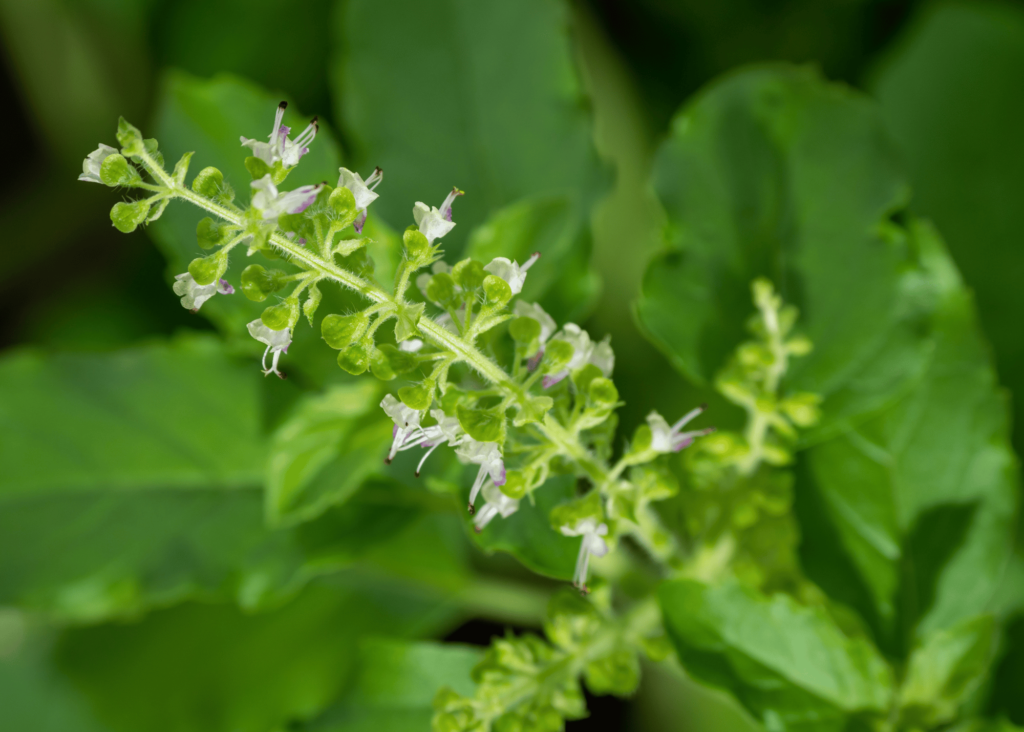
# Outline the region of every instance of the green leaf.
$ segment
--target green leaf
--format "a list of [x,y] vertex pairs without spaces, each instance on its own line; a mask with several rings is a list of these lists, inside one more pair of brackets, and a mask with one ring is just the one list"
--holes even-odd
[[[1024,138],[1020,133],[1020,121],[1024,113],[1024,98],[1017,92],[1024,69],[1024,12],[1012,4],[989,2],[927,4],[874,74],[873,88],[889,131],[896,140],[914,188],[913,210],[936,221],[968,286],[975,292],[981,324],[995,351],[997,370],[1014,395],[1024,394],[1024,350],[1020,337],[1020,324],[1024,316],[1024,295],[1017,276],[1024,263],[1024,212],[1014,203],[1024,197]],[[1024,398],[1015,400],[1016,448],[1024,451]]]
[[349,503],[296,530],[274,532],[264,527],[262,486],[265,443],[258,428],[262,420],[259,369],[232,361],[212,339],[185,338],[168,345],[152,345],[107,355],[87,354],[46,357],[24,351],[0,360],[0,459],[5,467],[5,479],[0,485],[0,604],[16,604],[62,618],[80,621],[135,614],[155,604],[168,604],[191,597],[230,598],[251,609],[292,594],[314,575],[343,568],[414,521],[421,511],[392,486],[376,492],[371,485]]
[[588,304],[596,299],[600,281],[589,265],[590,243],[578,239],[584,235],[573,215],[572,200],[566,195],[527,198],[496,211],[482,224],[471,232],[466,254],[486,264],[496,257],[504,257],[522,264],[538,251],[542,256],[538,263],[530,269],[520,299],[531,302],[539,302],[546,311],[553,314],[559,321],[576,319],[585,315]]
[[995,651],[996,624],[991,614],[965,620],[951,628],[934,632],[925,637],[920,645],[909,657],[906,674],[900,690],[901,721],[908,728],[930,728],[956,720],[959,706],[983,682]]
[[395,338],[397,342],[405,341],[415,336],[418,333],[416,327],[423,312],[425,307],[425,303],[411,303],[400,306],[396,315]]
[[269,450],[266,500],[268,518],[272,524],[289,525],[316,517],[329,507],[347,501],[370,475],[379,469],[391,439],[392,421],[378,408],[381,392],[377,384],[370,379],[355,383],[331,387],[326,393],[305,398],[275,434]]
[[403,732],[429,729],[433,711],[432,703],[437,692],[443,686],[447,686],[466,696],[472,696],[475,687],[470,675],[473,668],[483,657],[481,649],[453,644],[411,643],[393,640],[375,639],[363,643],[359,652],[360,661],[356,677],[348,692],[317,719],[299,728],[305,732]]
[[824,732],[845,730],[849,715],[885,718],[892,693],[892,673],[882,657],[867,639],[848,637],[822,608],[803,607],[785,594],[767,598],[731,579],[714,586],[685,578],[664,584],[658,592],[667,630],[688,673],[702,682],[731,691],[768,729]]
[[66,631],[55,642],[50,633],[30,633],[13,655],[0,659],[0,727],[31,732],[58,729],[74,732],[145,729],[154,732],[189,730],[196,732],[260,732],[282,728],[292,720],[315,716],[335,698],[357,666],[359,642],[369,633],[413,637],[433,632],[450,620],[452,612],[439,606],[438,598],[407,586],[367,581],[355,575],[315,583],[289,604],[266,613],[249,614],[229,605],[191,603],[152,613],[140,622],[112,624]]
[[[499,210],[527,196],[561,196],[563,200],[523,221],[523,227],[543,227],[546,239],[580,270],[559,302],[577,312],[586,308],[570,300],[574,295],[592,296],[594,279],[587,266],[590,246],[589,207],[607,186],[607,176],[598,163],[592,140],[591,120],[571,55],[567,6],[538,0],[501,4],[458,1],[436,5],[404,0],[386,6],[367,0],[346,3],[336,25],[340,49],[334,72],[338,113],[355,142],[361,169],[402,170],[374,207],[388,221],[402,227],[411,222],[412,203],[419,200],[436,207],[454,184],[467,193],[454,206],[455,230],[445,238],[445,248],[458,253],[471,230]],[[551,283],[566,273],[552,264]],[[430,109],[430,115],[409,112]],[[499,256],[519,255],[502,250]],[[569,203],[563,215],[556,210]]]
[[653,182],[669,216],[669,249],[650,263],[636,310],[641,324],[651,339],[685,375],[698,382],[708,382],[746,333],[744,327],[751,310],[749,286],[758,275],[772,280],[784,298],[800,308],[799,328],[815,343],[812,354],[792,362],[786,387],[825,396],[823,421],[804,438],[810,443],[835,432],[896,400],[921,372],[930,345],[923,326],[929,300],[912,253],[889,216],[905,205],[909,192],[876,110],[866,98],[844,87],[824,83],[812,69],[768,65],[733,75],[709,87],[676,115],[670,136],[658,153]]
[[908,395],[888,410],[846,434],[812,448],[806,456],[813,484],[825,503],[839,537],[871,593],[879,616],[887,626],[901,615],[903,628],[927,633],[995,608],[1012,549],[1020,477],[1009,442],[1008,405],[998,385],[987,346],[979,334],[970,292],[964,288],[937,235],[928,225],[911,223],[910,236],[932,281],[942,288],[940,299],[931,323],[936,343],[926,371]]
[[[507,518],[496,517],[480,532],[475,532],[472,525],[472,517],[467,514],[466,524],[478,546],[487,551],[503,551],[511,554],[530,570],[536,573],[562,580],[571,580],[581,543],[578,538],[564,536],[550,527],[549,514],[554,507],[575,496],[575,482],[572,476],[556,476],[549,479],[540,490],[521,500],[518,511]],[[468,497],[470,483],[465,483],[465,498]]]

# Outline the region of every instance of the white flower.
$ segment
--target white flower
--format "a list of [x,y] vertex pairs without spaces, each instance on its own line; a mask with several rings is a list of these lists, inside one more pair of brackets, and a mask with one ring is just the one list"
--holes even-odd
[[293,214],[302,212],[315,201],[322,185],[304,186],[288,192],[279,192],[269,174],[252,182],[251,187],[255,192],[252,197],[252,206],[261,212],[263,220],[274,221],[282,214]]
[[346,188],[352,193],[355,200],[356,208],[359,213],[353,225],[357,233],[361,233],[367,216],[367,208],[380,196],[373,191],[381,182],[383,178],[383,172],[380,167],[376,167],[371,175],[364,181],[359,174],[342,167],[338,170],[340,174],[338,186]]
[[431,410],[430,414],[438,424],[423,428],[420,424],[423,414],[406,406],[392,395],[388,394],[383,399],[380,406],[395,423],[393,430],[393,443],[385,462],[390,463],[398,452],[418,447],[425,447],[429,448],[417,467],[416,473],[418,477],[427,457],[439,446],[446,443],[453,446],[459,444],[463,437],[457,418],[446,416],[442,410]]
[[509,285],[513,296],[521,292],[526,279],[527,270],[541,257],[540,253],[535,253],[521,266],[516,262],[503,257],[496,258],[483,268],[484,270],[501,278]]
[[425,343],[420,339],[412,338],[401,342],[398,346],[398,350],[402,352],[415,353],[421,350]]
[[175,276],[176,281],[172,288],[175,294],[181,296],[181,305],[193,312],[198,311],[205,302],[217,294],[234,294],[234,289],[225,279],[221,279],[217,282],[206,285],[199,285],[190,273],[186,272]]
[[99,144],[98,148],[87,156],[83,162],[83,172],[77,180],[89,182],[103,183],[100,174],[101,167],[104,160],[112,154],[117,154],[119,150],[104,144]]
[[421,202],[416,202],[413,211],[414,219],[419,230],[426,238],[431,245],[435,239],[443,237],[453,229],[455,224],[452,220],[452,204],[456,198],[464,193],[454,187],[445,199],[440,208],[430,207]]
[[519,317],[528,317],[538,322],[541,328],[539,339],[539,343],[542,348],[554,333],[557,327],[556,323],[552,317],[544,311],[540,305],[535,303],[529,303],[521,300],[517,300],[514,306],[514,314]]
[[480,442],[466,435],[455,453],[462,463],[478,464],[480,468],[471,490],[469,500],[469,509],[472,514],[474,510],[474,502],[488,474],[496,486],[504,485],[506,479],[505,468],[500,450],[497,444],[492,442]]
[[706,409],[706,405],[701,405],[686,414],[670,427],[664,418],[656,412],[652,412],[647,416],[647,421],[652,433],[651,449],[658,453],[678,452],[692,444],[696,438],[714,432],[715,428],[711,427],[696,431],[682,432],[682,428],[699,415]]
[[475,531],[480,532],[497,515],[507,518],[518,510],[519,500],[513,499],[506,495],[497,487],[488,481],[483,487],[482,491],[486,504],[476,515],[474,522]]
[[596,365],[605,377],[611,376],[614,366],[614,354],[610,345],[610,337],[606,337],[602,342],[594,344],[591,340],[588,333],[577,325],[572,323],[567,323],[557,337],[573,346],[574,350],[573,357],[563,370],[555,374],[546,375],[543,379],[542,384],[545,389],[558,383],[571,373],[582,368],[588,364]]
[[303,132],[293,140],[288,139],[290,128],[282,124],[284,112],[287,106],[287,102],[281,102],[276,112],[273,129],[269,137],[269,142],[262,142],[241,136],[242,145],[250,148],[255,156],[271,167],[279,161],[286,167],[292,167],[298,164],[299,160],[309,151],[309,146],[313,141],[318,131],[318,122],[316,116]]
[[[267,346],[262,361],[264,375],[274,374],[281,378],[285,377],[278,369],[278,365],[281,354],[286,353],[291,341],[291,329],[271,330],[258,318],[247,325],[251,336]],[[268,369],[266,363],[267,355],[273,353],[272,366]]]
[[602,537],[608,535],[608,526],[604,523],[599,523],[595,518],[587,518],[577,522],[574,526],[560,526],[560,532],[566,536],[583,536],[574,574],[573,584],[582,591],[586,591],[586,579],[588,571],[589,561],[591,555],[602,557],[608,553],[608,545]]

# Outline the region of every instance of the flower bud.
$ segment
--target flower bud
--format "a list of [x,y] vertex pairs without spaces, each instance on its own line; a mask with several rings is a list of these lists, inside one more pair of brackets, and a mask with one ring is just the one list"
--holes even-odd
[[456,295],[454,280],[450,274],[443,272],[434,275],[430,278],[426,288],[425,294],[430,301],[442,305],[446,305],[452,302]]
[[150,208],[150,202],[144,199],[128,203],[122,202],[115,204],[111,211],[110,216],[114,226],[123,233],[130,233],[136,229],[139,224],[143,223],[148,215]]
[[370,348],[372,348],[372,344],[356,343],[340,353],[337,360],[338,364],[343,370],[352,375],[360,375],[366,371],[370,363]]
[[283,280],[287,275],[281,270],[266,270],[260,265],[254,264],[246,267],[241,276],[241,288],[247,299],[257,302],[262,302],[271,294],[280,289],[284,284]]
[[205,217],[198,223],[196,231],[198,245],[203,249],[211,249],[224,243],[228,240],[230,232],[226,225],[220,224],[210,217]]
[[383,381],[392,381],[396,376],[386,355],[379,348],[371,347],[369,351],[369,367],[373,375],[377,378]]
[[575,372],[572,377],[578,392],[583,394],[587,394],[591,384],[594,380],[603,376],[603,373],[599,367],[592,363],[588,363],[580,369]]
[[426,383],[403,387],[398,390],[398,396],[402,403],[411,409],[422,411],[427,409],[431,406],[433,399],[434,384],[429,382],[424,382]]
[[551,373],[560,371],[566,367],[573,358],[575,351],[574,347],[569,343],[563,340],[556,339],[549,342],[546,347],[542,364],[546,371]]
[[457,263],[452,270],[452,275],[456,283],[464,289],[469,290],[475,289],[481,286],[488,273],[483,270],[483,265],[479,262],[470,258]]
[[298,319],[299,307],[297,299],[293,298],[289,298],[277,305],[266,308],[261,315],[261,322],[272,330],[282,330],[293,326]]
[[524,316],[516,318],[510,322],[509,331],[511,336],[517,343],[527,345],[532,343],[539,338],[541,331],[541,324],[533,318]]
[[188,271],[192,276],[196,283],[203,286],[212,284],[222,277],[227,268],[227,257],[218,252],[207,257],[197,258],[192,261],[188,267]]
[[122,155],[114,153],[108,156],[104,159],[100,167],[100,178],[105,185],[112,187],[126,185],[139,176],[137,172],[129,166],[128,162]]
[[484,292],[488,301],[497,305],[502,306],[508,303],[512,296],[512,290],[508,283],[500,277],[493,275],[487,275],[483,281],[483,286]]
[[129,156],[138,155],[145,151],[144,141],[140,131],[121,117],[118,123],[118,129],[116,135],[119,143],[122,147],[122,154]]
[[192,182],[192,187],[193,191],[205,197],[212,199],[217,198],[221,191],[224,180],[223,173],[213,166],[205,168],[199,172]]
[[637,454],[646,452],[650,449],[653,442],[653,433],[649,425],[645,424],[641,424],[636,430],[629,450],[630,454]]
[[344,316],[337,314],[326,315],[321,324],[322,337],[330,347],[339,350],[343,350],[347,348],[361,337],[366,329],[369,319],[364,313],[360,312],[352,315]]
[[604,406],[610,406],[617,403],[619,395],[617,389],[614,384],[610,379],[603,377],[597,377],[590,381],[588,393],[591,400],[597,404]]

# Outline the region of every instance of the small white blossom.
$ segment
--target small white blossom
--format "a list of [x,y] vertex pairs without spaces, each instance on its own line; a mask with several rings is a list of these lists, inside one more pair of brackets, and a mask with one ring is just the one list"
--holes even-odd
[[525,283],[527,272],[540,257],[540,253],[535,253],[521,266],[516,262],[503,257],[496,258],[483,268],[484,270],[503,279],[510,287],[512,294],[516,295],[520,293]]
[[338,170],[340,174],[338,186],[346,188],[353,194],[358,215],[353,225],[357,233],[362,233],[367,215],[367,208],[380,196],[373,191],[383,180],[383,172],[380,167],[376,167],[371,175],[364,181],[360,175],[343,167]]
[[608,526],[604,523],[599,523],[595,518],[587,518],[577,522],[574,526],[560,526],[560,532],[566,536],[583,536],[574,574],[573,585],[586,592],[586,580],[591,555],[602,557],[608,553],[608,545],[602,537],[608,535]]
[[452,220],[452,205],[456,197],[464,194],[454,187],[445,199],[440,208],[430,207],[421,202],[416,202],[413,211],[413,215],[418,229],[427,239],[429,243],[433,243],[435,239],[441,238],[451,231],[455,224]]
[[402,352],[415,353],[423,349],[424,343],[421,339],[412,338],[401,342],[398,346],[398,350]]
[[475,515],[474,526],[477,532],[482,531],[490,521],[498,515],[507,518],[518,510],[519,501],[506,495],[489,480],[482,488],[482,494],[487,504]]
[[[257,319],[250,322],[247,326],[251,336],[267,346],[262,361],[264,375],[274,374],[281,378],[285,377],[278,369],[278,364],[282,353],[286,353],[292,339],[290,327],[280,330],[272,330],[263,323],[261,319]],[[266,362],[268,354],[272,354],[272,365],[268,370]]]
[[492,442],[480,442],[466,435],[456,453],[457,457],[465,464],[476,464],[480,466],[477,476],[471,489],[469,500],[469,511],[473,512],[476,498],[483,485],[485,478],[489,476],[496,486],[504,485],[506,478],[506,472],[501,453],[497,444]]
[[287,107],[287,102],[281,102],[276,112],[273,129],[269,137],[269,142],[262,142],[241,137],[242,145],[250,148],[254,156],[265,162],[268,166],[272,166],[277,162],[281,162],[284,167],[294,167],[309,150],[309,146],[313,141],[318,131],[318,122],[316,116],[304,131],[293,140],[289,140],[290,128],[282,124],[284,112]]
[[706,405],[702,405],[687,413],[670,427],[662,416],[656,412],[652,412],[647,416],[647,421],[652,433],[651,449],[658,453],[678,452],[692,444],[696,438],[714,432],[715,428],[711,427],[700,430],[683,432],[682,428],[699,415],[706,409]]
[[557,337],[573,346],[574,350],[573,357],[564,369],[558,373],[546,375],[542,382],[544,388],[548,388],[558,383],[571,373],[582,368],[588,364],[596,365],[605,377],[611,376],[614,366],[614,354],[610,345],[610,336],[599,343],[592,342],[588,333],[577,325],[572,323],[567,323]]
[[221,279],[217,282],[206,285],[199,285],[190,273],[186,272],[175,276],[176,281],[172,288],[175,294],[180,295],[182,306],[193,312],[198,311],[205,302],[217,294],[229,295],[234,293],[234,289],[225,279]]
[[268,173],[262,178],[252,182],[251,187],[255,191],[252,197],[252,206],[261,212],[262,218],[267,221],[275,221],[281,215],[286,213],[293,214],[302,212],[314,202],[322,186],[318,185],[304,186],[288,192],[279,192]]
[[441,409],[431,410],[430,414],[437,424],[425,428],[419,424],[424,414],[406,406],[392,395],[387,394],[379,405],[394,422],[393,433],[393,443],[385,462],[390,463],[399,452],[417,447],[429,448],[417,467],[416,474],[418,476],[427,458],[439,446],[446,443],[452,446],[458,445],[464,437],[456,417],[447,417]]
[[99,144],[98,148],[87,156],[83,162],[83,172],[78,179],[80,181],[103,183],[100,174],[102,164],[106,158],[113,154],[118,153],[118,150],[105,144]]

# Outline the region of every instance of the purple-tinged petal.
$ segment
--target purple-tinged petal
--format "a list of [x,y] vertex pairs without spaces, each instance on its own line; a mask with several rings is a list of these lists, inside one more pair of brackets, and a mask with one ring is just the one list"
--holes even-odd
[[357,233],[361,234],[367,218],[367,210],[361,211],[352,225]]

